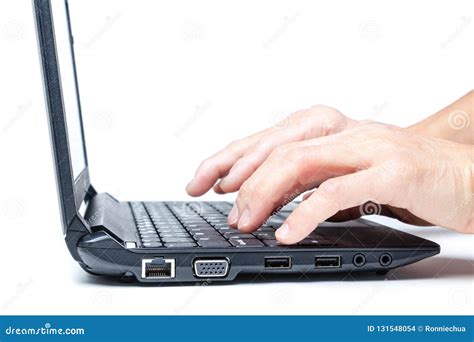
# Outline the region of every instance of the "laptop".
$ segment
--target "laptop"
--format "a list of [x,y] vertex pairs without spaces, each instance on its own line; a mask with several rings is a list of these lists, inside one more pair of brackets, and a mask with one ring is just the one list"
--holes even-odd
[[236,280],[241,275],[259,275],[268,280],[292,274],[296,276],[337,272],[375,272],[383,274],[392,269],[438,254],[441,248],[434,242],[362,219],[339,223],[324,222],[305,239],[294,245],[281,245],[275,238],[275,231],[298,203],[291,202],[274,214],[256,231],[247,235],[227,225],[227,219],[232,203],[199,201],[185,202],[168,201],[138,202],[119,201],[110,194],[96,192],[90,178],[75,64],[72,33],[67,0],[33,0],[47,107],[64,237],[71,255],[84,270],[92,274],[149,283],[228,282]]

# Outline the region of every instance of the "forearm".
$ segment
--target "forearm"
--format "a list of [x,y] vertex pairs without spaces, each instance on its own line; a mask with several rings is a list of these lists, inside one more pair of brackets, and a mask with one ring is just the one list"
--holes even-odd
[[464,144],[474,144],[474,90],[472,90],[453,103],[431,116],[407,128],[409,130],[415,133],[423,135],[445,139]]

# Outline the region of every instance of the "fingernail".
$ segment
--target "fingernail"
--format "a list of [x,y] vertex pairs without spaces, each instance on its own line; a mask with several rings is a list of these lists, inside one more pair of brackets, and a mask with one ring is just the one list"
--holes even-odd
[[241,216],[238,223],[239,228],[243,228],[249,225],[250,219],[250,213],[248,208],[245,208],[244,211]]
[[231,225],[236,225],[238,220],[238,208],[236,204],[234,204],[228,216],[228,223]]
[[289,237],[290,231],[289,225],[285,223],[278,229],[277,229],[276,233],[275,233],[278,240],[283,239],[285,239]]
[[220,182],[216,184],[213,188],[214,191],[219,194],[223,194],[224,193],[220,185],[222,183]]
[[191,180],[187,185],[185,189],[186,189],[187,192],[189,192],[192,186],[193,180]]
[[235,182],[236,180],[235,172],[230,172],[228,175],[221,179],[221,181],[219,183],[225,187],[226,186]]

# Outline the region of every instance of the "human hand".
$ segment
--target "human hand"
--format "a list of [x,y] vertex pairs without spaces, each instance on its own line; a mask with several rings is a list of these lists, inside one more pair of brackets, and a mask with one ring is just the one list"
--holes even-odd
[[198,196],[202,195],[212,188],[218,193],[225,193],[238,191],[241,186],[266,159],[275,148],[288,143],[307,140],[337,133],[354,126],[357,122],[346,117],[334,108],[321,105],[317,105],[308,109],[299,111],[289,116],[270,128],[231,143],[225,148],[201,163],[193,179],[188,185],[186,189],[191,196]]
[[[389,209],[390,215],[410,221],[437,224],[463,232],[473,232],[472,207],[472,183],[473,151],[471,146],[458,144],[438,139],[422,137],[396,127],[370,122],[351,122],[344,129],[332,135],[280,145],[273,149],[250,175],[243,179],[236,205],[229,216],[229,223],[236,225],[244,231],[252,231],[259,227],[271,213],[289,200],[305,191],[317,187],[316,191],[293,212],[277,232],[276,237],[284,243],[294,243],[304,238],[321,222],[335,215],[360,212],[359,206],[370,200],[384,205],[384,215]],[[197,174],[200,178],[205,176],[201,170]],[[251,155],[252,147],[245,152]]]
[[340,133],[322,138],[284,145],[275,149],[265,161],[242,186],[237,199],[238,227],[244,231],[252,231],[259,227],[272,212],[281,205],[290,194],[298,194],[316,187],[316,191],[296,208],[276,233],[277,238],[284,243],[295,243],[307,236],[317,225],[341,211],[360,206],[369,201],[405,209],[414,215],[426,221],[462,232],[473,232],[472,188],[473,152],[472,147],[437,139],[418,136],[396,127],[375,123],[364,123]]

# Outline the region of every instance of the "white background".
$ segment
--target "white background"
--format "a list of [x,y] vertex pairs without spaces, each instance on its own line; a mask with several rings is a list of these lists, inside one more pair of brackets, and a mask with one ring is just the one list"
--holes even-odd
[[[273,124],[287,114],[317,103],[332,105],[353,118],[368,118],[407,126],[435,112],[471,89],[474,77],[474,3],[470,1],[398,1],[394,2],[370,1],[97,1],[71,0],[72,19],[91,176],[94,186],[100,191],[108,191],[120,199],[186,199],[184,187],[201,160],[232,140]],[[0,313],[9,314],[127,314],[222,314],[472,314],[474,305],[473,280],[473,237],[452,233],[439,228],[413,228],[390,221],[391,225],[433,240],[442,245],[441,255],[398,270],[385,277],[366,276],[341,281],[340,277],[319,277],[309,281],[290,281],[222,286],[154,287],[121,286],[86,275],[71,259],[62,239],[31,5],[30,1],[0,0]],[[205,199],[216,199],[216,195],[209,194]]]

